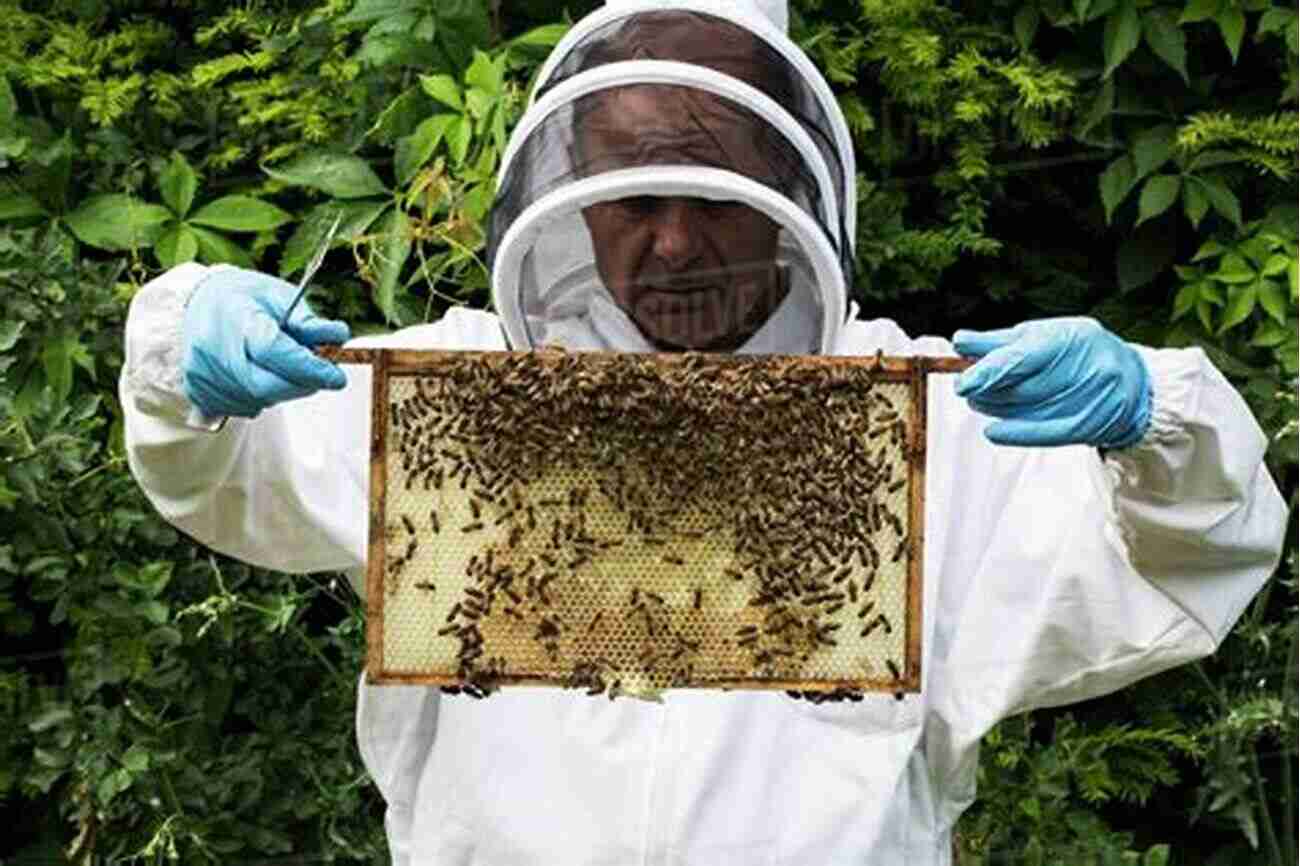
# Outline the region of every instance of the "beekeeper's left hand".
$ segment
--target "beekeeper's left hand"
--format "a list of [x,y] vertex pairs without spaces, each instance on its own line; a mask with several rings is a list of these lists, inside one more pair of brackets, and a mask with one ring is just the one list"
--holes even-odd
[[952,341],[958,354],[981,359],[960,375],[955,390],[978,412],[1001,419],[988,427],[984,434],[995,444],[1029,446],[1086,444],[1105,449],[1125,448],[1140,441],[1150,423],[1152,398],[1150,373],[1137,351],[1091,318],[1057,318],[1025,322],[1012,328],[989,331],[958,330]]

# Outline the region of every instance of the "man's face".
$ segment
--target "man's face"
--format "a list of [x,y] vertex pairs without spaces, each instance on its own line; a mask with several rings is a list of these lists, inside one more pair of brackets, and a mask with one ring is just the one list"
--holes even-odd
[[[739,202],[682,197],[639,196],[588,206],[582,213],[593,242],[598,273],[617,303],[651,342],[661,349],[731,350],[743,343],[773,312],[786,291],[775,266],[779,227],[763,214]],[[577,145],[589,173],[654,164],[689,164],[725,167],[762,181],[772,169],[761,159],[752,124],[719,101],[693,94],[687,97],[666,87],[628,87],[605,95],[583,119]]]

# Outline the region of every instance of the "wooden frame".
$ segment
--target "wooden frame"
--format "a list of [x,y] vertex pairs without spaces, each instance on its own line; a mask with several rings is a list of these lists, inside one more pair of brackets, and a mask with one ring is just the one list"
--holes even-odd
[[[370,365],[372,374],[371,487],[367,581],[367,678],[374,683],[414,683],[450,686],[462,684],[459,678],[384,670],[385,564],[388,560],[386,506],[390,385],[398,377],[417,375],[450,358],[504,359],[523,353],[501,352],[464,352],[326,348],[320,355],[338,363]],[[928,373],[958,373],[973,362],[958,358],[888,357],[809,356],[790,359],[798,365],[865,368],[876,381],[907,385],[911,400],[910,441],[905,445],[909,471],[907,609],[904,664],[897,679],[855,681],[846,687],[873,691],[916,692],[920,690],[924,552],[924,504]],[[762,680],[709,680],[710,688],[827,691],[829,685],[846,688],[844,681],[766,679]],[[497,681],[504,684],[539,683],[562,685],[555,677],[502,676]],[[655,364],[666,366],[682,363],[689,355],[655,355]],[[575,356],[559,353],[545,353],[559,358]],[[717,356],[740,362],[738,356]],[[580,353],[577,357],[601,357]],[[605,362],[616,356],[604,355]]]

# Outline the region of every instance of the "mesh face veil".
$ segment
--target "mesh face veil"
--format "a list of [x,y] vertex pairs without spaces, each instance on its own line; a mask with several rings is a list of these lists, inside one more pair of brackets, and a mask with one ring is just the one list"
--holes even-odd
[[537,99],[521,119],[504,156],[488,237],[494,299],[512,346],[525,349],[552,343],[575,349],[679,350],[799,353],[829,352],[843,318],[852,257],[846,202],[853,191],[845,179],[853,157],[840,146],[842,116],[807,77],[811,66],[784,37],[743,14],[640,7],[634,3],[592,15],[576,26],[542,70]]

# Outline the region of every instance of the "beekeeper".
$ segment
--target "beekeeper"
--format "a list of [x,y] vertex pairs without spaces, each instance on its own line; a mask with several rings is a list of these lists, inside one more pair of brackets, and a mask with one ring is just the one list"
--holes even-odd
[[[768,692],[669,691],[663,703],[597,700],[562,689],[509,687],[482,702],[428,688],[360,685],[356,729],[363,758],[386,801],[391,854],[397,864],[908,864],[949,864],[951,828],[974,797],[979,738],[999,720],[1024,710],[1085,700],[1213,652],[1278,561],[1286,509],[1263,464],[1266,440],[1238,395],[1197,349],[1155,350],[1127,344],[1089,319],[1036,320],[1002,331],[913,340],[888,319],[861,320],[847,298],[854,234],[854,155],[845,122],[824,80],[786,36],[783,3],[650,2],[610,4],[574,25],[540,72],[538,95],[509,141],[489,230],[494,313],[454,307],[438,322],[350,342],[354,346],[497,350],[545,345],[630,351],[692,349],[734,352],[982,356],[964,375],[932,377],[929,393],[922,685],[920,694],[816,705]],[[131,469],[163,516],[205,545],[258,566],[294,572],[344,570],[360,579],[367,553],[369,368],[340,368],[313,357],[310,346],[347,340],[348,328],[299,308],[283,328],[277,324],[294,288],[273,277],[233,268],[182,264],[147,285],[132,302],[121,388]]]

